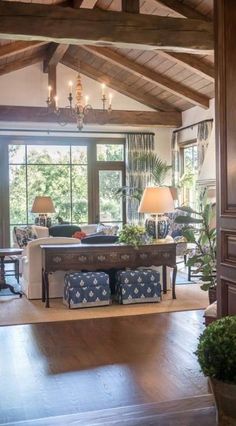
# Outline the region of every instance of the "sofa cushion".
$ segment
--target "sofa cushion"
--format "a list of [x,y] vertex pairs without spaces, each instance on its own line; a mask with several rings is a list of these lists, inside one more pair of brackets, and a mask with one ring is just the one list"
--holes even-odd
[[81,244],[113,244],[117,242],[118,240],[118,236],[114,235],[101,235],[99,232],[98,234],[94,234],[81,239]]
[[22,248],[26,247],[29,241],[31,241],[38,238],[32,226],[28,225],[29,226],[21,227],[14,227],[13,231],[15,236],[15,239],[19,247]]
[[70,237],[77,232],[81,231],[81,229],[79,226],[75,225],[66,224],[63,224],[59,225],[54,225],[49,228],[49,235],[55,237]]

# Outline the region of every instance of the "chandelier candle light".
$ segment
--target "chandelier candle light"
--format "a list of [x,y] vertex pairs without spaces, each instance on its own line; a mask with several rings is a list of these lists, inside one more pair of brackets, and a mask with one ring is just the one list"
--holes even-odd
[[[69,117],[68,121],[64,120],[64,115],[61,121],[62,112],[59,108],[58,103],[58,95],[52,97],[52,87],[48,85],[48,97],[46,101],[48,107],[48,111],[57,114],[59,125],[65,125],[69,123],[71,118],[72,118],[76,121],[78,130],[81,131],[84,125],[84,118],[93,108],[89,103],[89,96],[83,96],[83,90],[80,73],[78,73],[76,82],[75,97],[75,105],[73,105],[73,96],[72,92],[73,84],[71,80],[69,83],[69,92],[68,97],[69,105],[65,107],[69,112]],[[101,86],[102,92],[101,100],[102,102],[102,111],[110,113],[112,110],[112,95],[110,92],[108,100],[106,94],[106,86],[103,82]],[[107,105],[107,100],[108,102],[108,108]]]

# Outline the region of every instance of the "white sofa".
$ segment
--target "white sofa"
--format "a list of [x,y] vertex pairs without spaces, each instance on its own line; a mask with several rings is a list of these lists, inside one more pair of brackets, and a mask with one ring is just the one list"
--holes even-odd
[[[34,231],[38,238],[29,242],[22,255],[21,262],[21,268],[22,278],[21,282],[22,286],[22,290],[28,299],[41,299],[42,295],[42,255],[40,247],[41,244],[76,244],[80,243],[80,240],[74,238],[62,237],[50,237],[48,233],[48,228],[38,226],[34,226]],[[50,297],[62,297],[63,293],[64,279],[65,271],[59,271],[49,275],[50,289]],[[97,225],[91,225],[82,226],[81,229],[88,234],[96,232]]]
[[[42,295],[42,253],[40,247],[41,244],[77,244],[81,241],[75,238],[61,237],[47,237],[43,238],[39,238],[29,242],[26,248],[22,257],[22,290],[28,299],[41,299]],[[49,275],[50,291],[50,297],[62,297],[63,295],[64,278],[65,272],[59,271]]]

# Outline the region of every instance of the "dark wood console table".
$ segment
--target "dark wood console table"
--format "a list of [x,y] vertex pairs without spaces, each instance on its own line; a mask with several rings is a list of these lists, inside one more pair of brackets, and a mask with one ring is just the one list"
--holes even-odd
[[147,267],[152,265],[163,267],[163,292],[166,293],[167,289],[167,285],[166,266],[173,267],[172,290],[172,297],[176,299],[175,288],[175,282],[177,269],[176,262],[176,243],[159,243],[161,244],[143,245],[137,249],[131,246],[115,244],[96,244],[92,245],[86,244],[73,244],[53,245],[45,244],[41,245],[43,260],[42,265],[42,301],[46,303],[46,307],[49,307],[49,285],[48,274],[59,270],[66,271],[70,270],[75,271],[86,270],[90,271],[129,268],[134,269],[143,266]]

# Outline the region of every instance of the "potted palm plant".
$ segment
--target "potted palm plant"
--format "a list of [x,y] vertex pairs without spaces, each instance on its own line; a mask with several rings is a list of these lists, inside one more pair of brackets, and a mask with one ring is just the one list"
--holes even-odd
[[236,426],[236,315],[218,320],[209,325],[200,336],[196,354],[202,371],[206,376],[210,378],[210,382],[215,399],[217,410],[218,424],[221,426]]
[[195,248],[189,256],[187,263],[187,266],[196,268],[195,271],[201,278],[202,284],[201,289],[209,292],[209,300],[212,304],[216,299],[216,228],[211,224],[215,214],[213,205],[210,203],[205,203],[200,211],[196,211],[189,207],[182,207],[177,210],[183,211],[185,215],[180,215],[176,217],[175,222],[184,225],[182,232],[187,241],[194,244]]
[[[133,162],[135,166],[135,171],[140,172],[150,170],[151,180],[150,184],[157,186],[163,186],[167,176],[172,166],[167,164],[166,162],[161,160],[156,154],[152,152],[144,153],[140,154],[139,152],[134,152],[133,157]],[[143,188],[134,187],[126,186],[122,186],[116,190],[115,195],[121,197],[125,199],[134,199],[140,202],[143,192]]]

